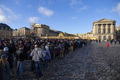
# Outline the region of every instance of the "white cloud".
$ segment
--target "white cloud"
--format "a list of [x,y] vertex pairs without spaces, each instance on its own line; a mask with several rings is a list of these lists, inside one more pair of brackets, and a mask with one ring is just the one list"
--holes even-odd
[[53,15],[55,13],[53,11],[47,8],[43,7],[39,7],[38,9],[39,13],[40,13],[44,15],[49,17]]
[[83,7],[79,8],[80,12],[82,10],[86,10],[87,8],[88,7],[84,5]]
[[11,21],[7,20],[6,16],[2,15],[0,15],[0,22],[9,22]]
[[80,0],[71,0],[70,6],[73,8],[76,7],[80,7],[78,6],[82,4],[82,1]]
[[16,14],[10,9],[3,5],[0,5],[0,22],[12,22],[12,20],[14,20],[18,19],[21,15],[20,14]]
[[29,19],[30,23],[37,23],[39,18],[37,17],[30,17]]
[[71,8],[72,8],[78,11],[86,10],[87,8],[87,6],[83,4],[82,0],[71,0],[70,4]]
[[119,16],[120,14],[120,2],[119,2],[116,7],[115,6],[112,10],[112,12],[118,12]]

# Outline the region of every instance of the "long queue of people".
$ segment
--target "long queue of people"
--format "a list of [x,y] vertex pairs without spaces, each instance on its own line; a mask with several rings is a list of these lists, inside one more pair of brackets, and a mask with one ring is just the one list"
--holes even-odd
[[31,39],[8,39],[4,40],[0,40],[0,79],[3,80],[9,80],[10,76],[12,76],[12,70],[16,62],[16,73],[19,79],[23,78],[22,75],[23,66],[25,66],[24,64],[24,60],[31,60],[31,69],[34,73],[35,71],[35,77],[37,78],[42,76],[43,66],[45,67],[43,68],[48,68],[48,64],[49,62],[54,60],[57,57],[59,57],[59,59],[63,59],[68,52],[69,54],[69,51],[75,51],[76,48],[79,48],[85,45],[87,45],[87,40],[73,40],[61,39],[63,40],[55,39],[35,39],[37,40]]

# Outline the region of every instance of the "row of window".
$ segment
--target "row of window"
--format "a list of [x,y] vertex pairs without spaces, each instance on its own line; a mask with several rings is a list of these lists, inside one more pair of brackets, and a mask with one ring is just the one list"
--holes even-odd
[[[100,34],[101,33],[101,29],[98,29],[98,33]],[[105,28],[104,30],[103,28],[103,33],[107,33]],[[110,29],[108,27],[108,33],[110,33]]]
[[6,28],[2,27],[0,29],[3,30],[10,30],[11,32],[11,29],[7,27]]
[[[103,24],[103,28],[105,28],[106,24]],[[108,24],[108,28],[110,28],[110,26],[112,25]],[[100,23],[99,25],[98,25],[100,29],[101,27]]]
[[[106,40],[106,36],[103,36],[103,39]],[[111,36],[108,36],[108,39],[111,39]],[[101,36],[99,36],[99,40],[101,40]]]

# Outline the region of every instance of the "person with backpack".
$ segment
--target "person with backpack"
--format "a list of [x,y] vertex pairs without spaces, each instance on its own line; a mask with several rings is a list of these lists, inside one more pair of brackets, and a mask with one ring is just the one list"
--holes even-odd
[[36,76],[34,77],[38,78],[42,76],[42,65],[43,59],[45,56],[44,50],[40,48],[39,49],[37,45],[33,46],[35,47],[32,51],[30,55],[31,57],[32,55],[32,60],[33,60],[35,64],[35,68]]

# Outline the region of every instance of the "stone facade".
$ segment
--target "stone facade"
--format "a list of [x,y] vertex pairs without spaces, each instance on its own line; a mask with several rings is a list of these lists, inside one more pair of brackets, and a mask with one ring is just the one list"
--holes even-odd
[[30,25],[32,26],[32,30],[36,37],[48,36],[49,32],[49,26],[43,24],[39,24],[35,23],[36,24]]
[[73,34],[77,36],[78,36],[82,39],[94,39],[92,32],[92,31],[85,34]]
[[98,39],[102,41],[105,40],[103,41],[114,39],[116,39],[116,33],[115,26],[116,22],[117,21],[113,20],[106,19],[105,18],[98,21],[95,21],[93,24],[93,29],[92,27],[93,32],[93,36],[97,39]]
[[44,24],[40,24],[34,23],[36,24],[30,25],[32,26],[32,30],[36,37],[43,37],[54,36],[58,36],[61,31],[58,31],[50,29],[50,27]]
[[117,28],[116,26],[116,38],[119,39],[120,39],[120,23]]
[[[65,38],[70,39],[74,39],[74,36],[72,34],[64,33],[66,32],[57,31],[52,29],[51,30],[49,26],[43,24],[39,24],[35,23],[36,24],[31,25],[32,29],[32,33],[33,32],[35,37],[45,38],[49,38],[54,39],[52,38],[61,39],[67,39]],[[60,35],[63,34],[62,36]]]
[[25,37],[30,35],[30,29],[26,27],[24,27],[17,30],[14,30],[13,32],[13,36],[16,37]]
[[8,25],[1,23],[0,24],[0,38],[11,38],[12,36],[12,30]]

